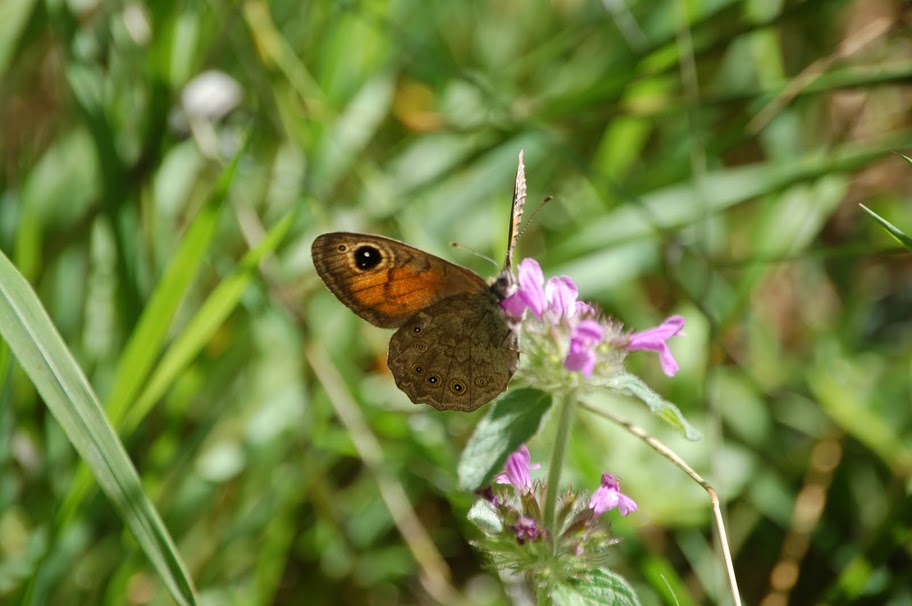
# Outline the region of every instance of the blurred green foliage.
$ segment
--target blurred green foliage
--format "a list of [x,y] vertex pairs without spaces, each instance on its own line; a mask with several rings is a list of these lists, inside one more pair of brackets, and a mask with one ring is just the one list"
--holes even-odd
[[[912,439],[912,260],[857,204],[865,205],[907,234],[912,230],[912,168],[895,153],[911,147],[909,9],[899,0],[466,1],[382,0],[166,3],[8,0],[0,6],[0,248],[31,283],[104,405],[206,604],[289,604],[508,603],[502,584],[467,543],[476,534],[464,518],[474,499],[455,479],[458,456],[479,417],[412,406],[395,387],[384,365],[388,333],[355,318],[322,287],[309,260],[309,242],[324,230],[356,230],[387,234],[488,274],[486,263],[446,246],[454,240],[499,259],[504,251],[516,153],[525,148],[530,203],[554,194],[520,242],[520,256],[536,256],[548,275],[570,273],[588,298],[633,328],[650,327],[672,312],[686,316],[688,337],[671,342],[683,370],[668,380],[651,357],[637,353],[630,364],[705,433],[703,442],[689,444],[627,402],[606,402],[674,447],[717,488],[724,500],[735,562],[746,604],[909,604],[912,600]],[[4,343],[0,343],[0,602],[37,604],[166,604],[172,600]],[[648,604],[728,603],[705,492],[622,429],[579,414],[569,455],[568,481],[592,490],[606,468],[619,475],[641,509],[618,523],[617,567]],[[530,445],[534,461],[548,459],[548,427]],[[224,166],[238,159],[224,199],[214,194]],[[274,254],[267,253],[284,222],[293,221]],[[198,79],[211,69],[228,78]]]

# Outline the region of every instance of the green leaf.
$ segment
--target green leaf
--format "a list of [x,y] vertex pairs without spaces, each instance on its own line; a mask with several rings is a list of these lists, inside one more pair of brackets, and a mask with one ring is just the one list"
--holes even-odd
[[550,394],[536,389],[529,388],[511,391],[492,404],[484,418],[480,421],[462,454],[458,468],[458,475],[462,486],[468,490],[475,490],[484,486],[503,464],[508,456],[537,432],[543,416],[551,406],[552,398]]
[[93,389],[59,334],[32,288],[4,254],[0,251],[0,335],[31,380],[70,441],[90,468],[96,479],[124,522],[128,526],[176,602],[180,604],[196,604],[196,598],[193,584],[174,543],[144,490],[136,470],[108,421]]
[[622,577],[611,571],[604,569],[596,569],[584,578],[565,581],[557,585],[553,592],[553,602],[562,606],[593,606],[600,605],[623,606],[638,606],[640,603],[633,589]]
[[497,534],[503,531],[503,525],[501,520],[498,516],[489,502],[483,499],[478,499],[470,509],[466,518],[487,534],[492,535]]
[[671,425],[683,434],[687,439],[696,441],[702,438],[702,434],[687,421],[677,406],[667,401],[649,387],[637,376],[626,372],[622,372],[609,382],[610,386],[645,403],[652,414],[657,416]]
[[[859,204],[863,210],[864,210],[876,220],[880,223],[883,228],[895,239],[908,250],[912,251],[912,239],[896,227],[862,204]],[[912,164],[912,159],[903,156],[908,161]]]

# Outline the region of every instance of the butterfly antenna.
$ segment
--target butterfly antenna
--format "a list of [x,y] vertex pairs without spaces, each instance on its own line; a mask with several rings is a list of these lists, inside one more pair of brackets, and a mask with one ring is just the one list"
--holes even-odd
[[533,221],[536,216],[543,207],[550,201],[554,199],[554,195],[549,195],[538,205],[525,222],[525,223],[521,228],[517,236],[517,239],[521,238]]
[[499,268],[499,265],[493,259],[474,250],[458,242],[453,241],[449,243],[451,247],[467,251],[468,252],[493,264],[495,267]]

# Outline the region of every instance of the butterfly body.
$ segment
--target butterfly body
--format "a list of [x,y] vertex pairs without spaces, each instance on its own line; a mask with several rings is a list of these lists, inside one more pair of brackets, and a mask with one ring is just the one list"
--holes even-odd
[[513,289],[512,254],[525,197],[525,180],[521,154],[514,195],[507,258],[503,271],[488,283],[471,270],[392,239],[380,236],[345,232],[326,233],[317,237],[312,246],[312,256],[317,273],[336,297],[360,317],[380,327],[397,329],[390,341],[388,363],[397,385],[415,403],[426,403],[440,410],[472,411],[493,399],[505,390],[518,365],[519,357],[517,321],[505,312],[499,304]]

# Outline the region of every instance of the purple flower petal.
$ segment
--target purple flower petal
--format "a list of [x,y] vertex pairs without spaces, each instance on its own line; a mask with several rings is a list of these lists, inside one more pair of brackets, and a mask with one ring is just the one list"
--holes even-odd
[[597,358],[594,352],[581,346],[571,344],[571,349],[565,358],[564,363],[565,368],[571,371],[580,372],[589,379],[593,373]]
[[618,503],[618,511],[622,516],[626,516],[632,512],[637,511],[638,507],[635,501],[630,497],[619,492],[618,495],[619,498]]
[[577,301],[575,306],[575,310],[573,315],[596,315],[596,308],[592,305],[586,302],[582,301]]
[[532,480],[529,471],[532,469],[540,469],[540,464],[530,464],[531,458],[528,448],[523,443],[518,450],[508,456],[505,465],[505,472],[497,475],[495,479],[496,483],[501,484],[510,484],[517,490],[523,493],[529,493],[532,489]]
[[657,327],[634,333],[630,335],[630,342],[631,346],[627,349],[636,349],[643,348],[641,345],[652,343],[664,342],[671,337],[676,335],[683,329],[685,322],[684,318],[679,315],[675,315],[668,318],[661,324]]
[[592,376],[597,359],[595,351],[603,336],[604,331],[602,326],[595,320],[587,319],[579,322],[573,329],[569,351],[564,361],[564,366],[569,370],[583,373],[587,378]]
[[573,280],[567,276],[556,276],[549,279],[544,288],[545,297],[547,301],[549,310],[555,315],[555,319],[572,316],[576,310],[576,302],[578,295],[578,290]]
[[518,271],[518,278],[519,288],[516,293],[520,298],[528,307],[536,317],[540,317],[547,304],[543,287],[544,283],[544,278],[542,270],[538,262],[531,258],[526,258],[519,264]]
[[661,349],[659,353],[661,366],[664,373],[668,376],[673,378],[679,369],[679,366],[670,349],[666,346]]
[[601,485],[593,494],[590,500],[588,507],[593,510],[595,516],[598,516],[605,512],[617,507],[621,515],[625,516],[632,512],[637,510],[637,504],[628,496],[620,492],[619,482],[617,478],[608,472],[602,474]]
[[645,350],[655,351],[659,353],[661,366],[666,375],[673,376],[680,369],[665,341],[681,332],[684,326],[684,318],[677,315],[668,318],[658,327],[631,334],[628,346],[628,351]]
[[598,516],[605,512],[610,510],[617,506],[619,499],[617,490],[602,486],[594,492],[587,507],[594,510],[594,515]]
[[591,319],[587,319],[579,322],[573,331],[571,338],[575,340],[585,341],[595,344],[600,342],[604,333],[604,329],[600,323]]
[[502,300],[500,304],[507,314],[517,319],[521,319],[526,308],[528,307],[518,291]]

